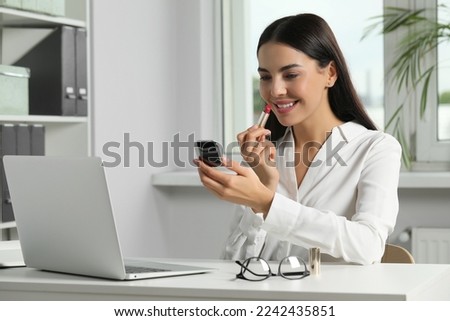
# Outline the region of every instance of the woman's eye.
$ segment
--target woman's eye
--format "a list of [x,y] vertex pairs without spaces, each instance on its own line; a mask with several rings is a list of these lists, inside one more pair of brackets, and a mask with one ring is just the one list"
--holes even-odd
[[284,76],[286,77],[284,78],[289,79],[293,79],[299,76],[298,75],[298,74],[291,73]]
[[260,81],[266,81],[270,80],[270,76],[265,75],[261,75],[260,77]]

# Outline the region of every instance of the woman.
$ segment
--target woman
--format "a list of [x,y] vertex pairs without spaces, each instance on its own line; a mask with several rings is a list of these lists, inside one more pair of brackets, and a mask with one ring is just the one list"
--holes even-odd
[[[300,14],[279,19],[267,27],[260,37],[257,49],[259,67],[261,96],[272,108],[268,129],[253,126],[238,135],[242,156],[249,166],[243,166],[235,161],[224,159],[224,165],[237,174],[232,175],[216,170],[197,160],[199,175],[204,186],[223,200],[239,204],[231,233],[227,241],[224,257],[228,259],[243,259],[257,255],[270,260],[279,260],[288,255],[306,256],[308,248],[319,247],[325,255],[321,259],[364,264],[379,262],[383,254],[386,240],[394,228],[398,211],[397,191],[401,153],[400,145],[393,137],[377,130],[365,111],[353,87],[345,61],[331,29],[323,19],[313,14]],[[275,145],[265,139],[270,133]]]

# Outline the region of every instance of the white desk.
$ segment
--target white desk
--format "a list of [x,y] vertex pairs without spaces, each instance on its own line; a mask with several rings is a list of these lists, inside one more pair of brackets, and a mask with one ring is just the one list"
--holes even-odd
[[251,282],[235,278],[235,274],[239,271],[239,267],[233,262],[213,260],[175,260],[179,263],[217,268],[213,272],[204,274],[178,277],[132,281],[115,281],[47,272],[26,268],[0,269],[0,300],[165,300],[169,301],[178,300],[312,300],[316,301],[331,300],[450,300],[450,265],[412,264],[379,264],[367,266],[347,265],[322,265],[320,276],[312,276],[299,280],[286,280],[280,277],[273,277],[260,282]]

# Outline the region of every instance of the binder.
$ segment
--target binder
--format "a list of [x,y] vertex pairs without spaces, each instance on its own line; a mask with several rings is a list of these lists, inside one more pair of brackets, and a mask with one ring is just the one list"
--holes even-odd
[[30,126],[31,140],[31,155],[36,155],[41,156],[45,155],[45,128],[43,125],[35,124]]
[[1,177],[0,181],[1,187],[1,222],[6,222],[13,221],[14,217],[10,197],[9,190],[7,185],[5,173],[3,163],[3,155],[15,155],[17,151],[16,133],[15,126],[11,124],[4,124],[0,126],[0,163],[1,167],[0,172]]
[[75,45],[75,28],[68,26],[61,26],[56,28],[45,38],[18,60],[15,65],[29,68],[31,72],[29,83],[29,106],[30,114],[45,115],[53,115],[72,116],[76,114],[76,94],[75,90],[76,82]]
[[0,211],[0,222],[9,222],[14,220],[14,215],[10,197],[9,189],[7,183],[3,165],[3,155],[45,155],[45,126],[38,124],[28,125],[30,124],[20,124],[16,125],[10,124],[4,124],[0,126],[0,182],[0,198],[1,202]]
[[88,97],[87,86],[87,36],[86,29],[82,28],[78,28],[75,30],[76,34],[75,36],[76,42],[75,48],[76,52],[76,91],[77,95],[76,110],[76,116],[87,116],[87,110],[88,106],[87,101]]
[[25,124],[20,124],[15,126],[16,132],[16,141],[17,145],[16,148],[16,154],[19,155],[31,155],[31,134],[29,125]]

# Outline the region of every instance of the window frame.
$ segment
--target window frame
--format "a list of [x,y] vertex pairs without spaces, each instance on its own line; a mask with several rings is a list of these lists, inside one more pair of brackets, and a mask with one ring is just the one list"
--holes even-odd
[[[436,70],[430,80],[427,101],[427,107],[422,119],[419,115],[419,111],[421,91],[420,87],[411,95],[407,96],[406,91],[398,93],[390,78],[385,81],[385,111],[386,119],[390,119],[400,104],[405,103],[401,116],[401,120],[405,135],[406,140],[411,149],[413,160],[411,169],[415,171],[450,170],[450,141],[446,140],[438,141],[438,102],[437,97],[438,89],[437,72]],[[385,70],[390,69],[393,60],[396,46],[406,31],[397,31],[384,36],[384,52]],[[437,0],[430,1],[422,0],[418,0],[407,2],[396,0],[384,0],[384,7],[392,6],[413,9],[437,8]],[[423,60],[423,70],[427,69],[437,62],[437,50],[432,50]],[[437,10],[427,10],[427,17],[437,19]],[[391,128],[386,131],[391,132]]]
[[248,106],[252,105],[252,94],[244,88],[251,88],[251,78],[239,77],[241,73],[247,74],[250,68],[251,53],[246,45],[250,40],[250,30],[245,21],[245,17],[249,10],[249,5],[247,1],[237,0],[221,0],[222,16],[223,27],[222,28],[222,35],[223,49],[222,53],[223,73],[223,134],[223,140],[224,146],[230,146],[235,142],[237,133],[247,128],[252,118],[252,113],[251,109],[243,110],[242,106]]
[[[424,116],[423,119],[417,119],[416,123],[418,132],[416,144],[417,144],[416,159],[418,163],[423,162],[448,162],[450,159],[450,140],[438,141],[438,109],[439,105],[438,98],[438,67],[430,81],[430,85],[429,89],[431,93],[437,93],[435,94],[429,94],[427,101],[428,107]],[[424,61],[425,69],[438,61],[438,51],[434,49]],[[429,7],[430,5],[428,1],[422,0],[416,0],[416,9]],[[437,0],[433,0],[433,5],[436,10],[430,11],[428,13],[430,18],[437,19]],[[419,93],[416,93],[415,100],[416,110],[420,102],[420,98]]]

